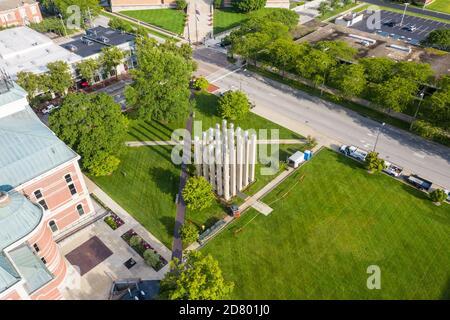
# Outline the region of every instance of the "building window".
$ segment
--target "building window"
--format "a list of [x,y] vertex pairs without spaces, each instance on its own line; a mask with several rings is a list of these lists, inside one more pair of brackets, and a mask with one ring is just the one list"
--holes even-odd
[[49,227],[51,228],[52,232],[54,232],[58,231],[58,228],[54,220],[51,220],[49,223]]
[[35,252],[39,252],[40,250],[39,246],[35,243],[33,246],[33,247],[35,251]]
[[94,82],[100,82],[101,80],[99,75],[95,75],[94,78]]
[[68,174],[64,176],[66,183],[68,183],[72,182],[72,179],[70,174]]
[[78,212],[78,213],[80,216],[84,215],[84,210],[82,204],[78,204],[76,208]]
[[36,190],[34,193],[35,196],[38,202],[43,208],[44,210],[48,210],[48,207],[44,198],[43,197],[42,192],[40,190]]
[[75,195],[77,192],[77,191],[73,183],[70,183],[68,186],[69,190],[71,194],[71,195]]
[[42,256],[41,260],[45,265],[47,262],[45,258],[43,257]]

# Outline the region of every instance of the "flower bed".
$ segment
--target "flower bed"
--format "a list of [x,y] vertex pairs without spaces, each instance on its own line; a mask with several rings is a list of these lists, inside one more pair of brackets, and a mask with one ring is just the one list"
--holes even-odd
[[[148,264],[156,271],[158,271],[168,263],[163,257],[158,254],[154,248],[141,237],[132,229],[130,229],[121,236],[123,240],[125,240],[129,246],[133,248],[146,262]],[[155,261],[149,259],[149,255],[155,255],[159,258]]]
[[113,230],[115,230],[124,224],[126,223],[118,216],[115,213],[111,212],[108,216],[104,218],[104,222],[110,226]]

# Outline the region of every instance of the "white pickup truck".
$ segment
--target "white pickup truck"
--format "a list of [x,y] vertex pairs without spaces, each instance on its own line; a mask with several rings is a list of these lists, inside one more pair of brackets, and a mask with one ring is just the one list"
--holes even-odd
[[348,156],[361,161],[365,161],[368,152],[354,146],[352,146],[342,145],[340,148],[340,152]]
[[384,167],[383,171],[390,175],[395,177],[399,177],[401,174],[403,170],[402,168],[387,161],[385,161],[385,169]]

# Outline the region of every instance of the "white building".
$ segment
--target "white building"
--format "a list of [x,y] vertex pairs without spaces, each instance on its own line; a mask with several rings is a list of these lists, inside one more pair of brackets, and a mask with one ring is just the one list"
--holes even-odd
[[362,21],[363,19],[363,15],[361,12],[360,14],[356,13],[349,13],[347,14],[342,16],[335,19],[335,24],[347,27],[350,27],[357,23]]

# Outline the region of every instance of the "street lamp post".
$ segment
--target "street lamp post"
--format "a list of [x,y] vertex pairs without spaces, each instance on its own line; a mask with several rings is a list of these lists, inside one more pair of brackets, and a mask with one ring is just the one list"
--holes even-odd
[[400,24],[401,27],[403,24],[404,17],[406,13],[407,7],[409,4],[410,3],[404,3],[405,7],[402,17]]
[[67,32],[63,19],[61,14],[58,14],[58,15],[60,19],[64,30],[65,36],[66,38],[67,36]]
[[378,144],[379,137],[381,133],[382,129],[385,125],[384,121],[381,126],[381,127],[378,128],[378,132],[374,146],[373,151],[374,152],[375,152],[377,144]]
[[413,118],[414,120],[411,122],[409,130],[413,130],[412,129],[413,124],[417,117],[421,104],[423,100],[424,94],[423,90],[420,94],[420,100],[417,107]]

